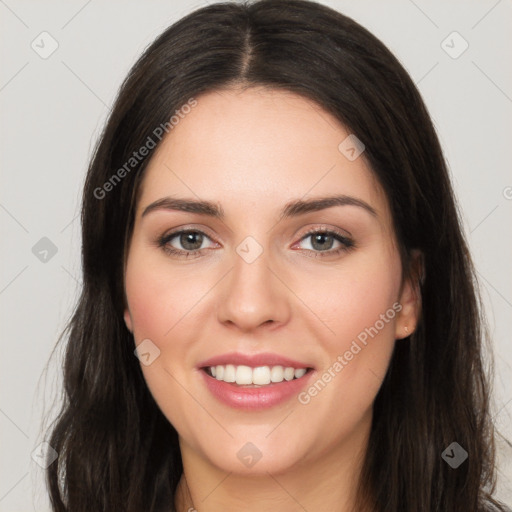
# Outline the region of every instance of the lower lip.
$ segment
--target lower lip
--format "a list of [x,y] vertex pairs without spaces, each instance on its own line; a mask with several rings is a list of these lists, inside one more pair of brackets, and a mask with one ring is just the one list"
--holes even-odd
[[314,370],[309,370],[303,377],[289,381],[284,381],[260,387],[241,387],[234,384],[218,380],[207,374],[204,370],[200,370],[206,385],[210,391],[217,399],[233,408],[251,410],[260,410],[270,408],[284,402],[293,396],[297,396],[300,392],[307,384],[314,373]]

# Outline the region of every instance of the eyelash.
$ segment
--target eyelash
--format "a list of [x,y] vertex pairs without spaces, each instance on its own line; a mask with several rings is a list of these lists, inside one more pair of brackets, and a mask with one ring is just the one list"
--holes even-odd
[[[355,244],[353,240],[336,231],[321,228],[317,228],[307,232],[300,240],[300,242],[315,234],[323,234],[332,237],[342,245],[336,249],[321,251],[317,251],[306,249],[306,251],[313,252],[314,257],[324,257],[337,255],[355,248]],[[211,238],[207,234],[200,230],[196,229],[186,229],[177,231],[164,235],[157,240],[157,245],[168,255],[186,258],[197,256],[205,249],[198,249],[190,251],[176,249],[168,245],[171,240],[183,234],[192,233],[201,234],[207,238]]]

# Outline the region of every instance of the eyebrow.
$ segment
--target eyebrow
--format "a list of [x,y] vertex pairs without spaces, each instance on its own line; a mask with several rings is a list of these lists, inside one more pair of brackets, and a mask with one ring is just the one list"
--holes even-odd
[[[373,216],[377,217],[377,211],[371,206],[363,200],[351,196],[343,195],[337,195],[306,200],[301,199],[292,201],[286,204],[281,213],[280,220],[301,215],[312,212],[318,211],[337,206],[355,206],[363,209]],[[156,210],[169,210],[200,214],[220,219],[224,219],[225,215],[223,208],[215,203],[211,201],[166,197],[158,200],[148,205],[142,212],[141,218]]]

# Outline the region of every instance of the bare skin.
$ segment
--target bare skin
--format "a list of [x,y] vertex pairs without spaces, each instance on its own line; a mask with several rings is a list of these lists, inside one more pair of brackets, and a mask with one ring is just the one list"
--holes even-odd
[[[215,91],[197,98],[197,106],[166,136],[146,170],[126,265],[125,280],[127,304],[125,323],[133,333],[137,345],[148,338],[161,352],[151,365],[141,367],[148,386],[163,413],[178,431],[186,480],[182,477],[176,498],[177,511],[187,511],[193,506],[198,512],[265,511],[310,511],[343,512],[351,509],[372,422],[372,405],[388,366],[395,342],[413,332],[420,307],[413,283],[402,279],[402,269],[387,199],[362,155],[351,162],[337,147],[350,133],[329,114],[308,100],[294,94],[261,89]],[[331,379],[320,392],[296,396],[274,407],[256,411],[239,410],[222,403],[207,389],[198,364],[207,358],[235,351],[251,354],[269,351],[311,364],[315,373],[312,383],[330,371]],[[144,213],[148,206],[165,197],[210,201],[224,210],[223,218],[160,207]],[[350,203],[280,218],[287,203],[343,195],[357,200]],[[248,236],[257,242],[263,252],[249,264],[236,249]],[[158,239],[183,229],[196,231],[197,252],[184,245],[179,233],[160,247]],[[236,455],[249,442],[261,452],[261,459],[249,468]],[[352,342],[372,325],[377,331],[357,353]],[[311,228],[327,234],[320,245]],[[332,368],[340,355],[345,363],[339,371]]]

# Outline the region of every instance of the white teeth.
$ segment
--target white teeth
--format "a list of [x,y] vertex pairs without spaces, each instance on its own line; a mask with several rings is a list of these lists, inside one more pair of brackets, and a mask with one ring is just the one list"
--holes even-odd
[[283,374],[284,370],[282,366],[275,366],[271,368],[270,376],[271,380],[273,383],[277,383],[282,382],[284,378]]
[[288,381],[292,380],[294,377],[294,368],[288,367],[284,369],[284,379]]
[[299,378],[303,376],[306,372],[306,369],[296,369],[294,372],[294,374],[295,378]]
[[257,367],[253,369],[252,374],[252,383],[258,385],[265,385],[270,384],[271,380],[271,374],[270,369],[267,365],[263,367]]
[[225,366],[224,374],[223,379],[226,382],[235,382],[236,378],[236,369],[234,365],[229,364]]
[[300,378],[306,374],[307,369],[303,368],[296,369],[292,367],[284,367],[279,365],[271,367],[267,366],[262,366],[253,368],[245,365],[235,365],[229,364],[227,365],[220,365],[209,367],[210,372],[212,376],[219,380],[230,383],[236,383],[238,385],[252,385],[263,386],[272,383],[279,383],[284,380],[289,381]]
[[252,379],[252,369],[247,366],[241,365],[236,367],[236,383],[239,385],[248,385],[253,384]]

